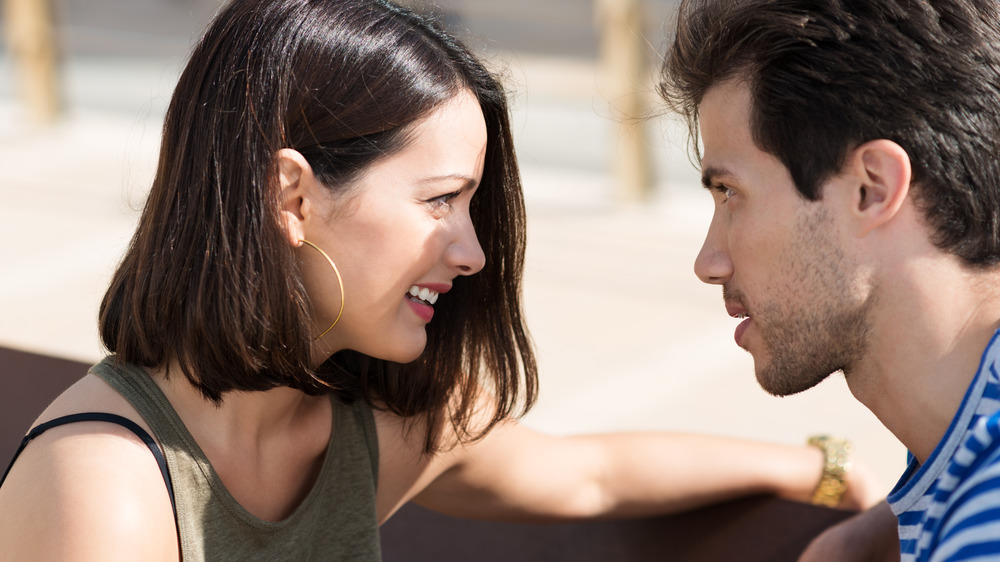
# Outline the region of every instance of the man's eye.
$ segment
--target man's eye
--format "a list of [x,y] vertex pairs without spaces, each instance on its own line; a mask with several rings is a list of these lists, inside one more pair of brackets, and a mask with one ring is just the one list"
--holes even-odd
[[716,193],[720,195],[723,202],[727,201],[731,198],[734,193],[734,191],[728,187],[722,184],[718,184],[711,186],[711,190]]

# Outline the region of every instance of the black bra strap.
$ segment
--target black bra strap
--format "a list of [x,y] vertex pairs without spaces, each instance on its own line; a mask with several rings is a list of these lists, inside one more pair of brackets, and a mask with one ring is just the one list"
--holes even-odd
[[124,417],[112,414],[99,412],[92,412],[88,413],[81,413],[60,417],[36,426],[22,439],[21,443],[14,456],[0,480],[1,487],[14,463],[29,442],[51,428],[71,423],[89,421],[97,421],[113,423],[124,427],[132,432],[143,441],[152,453],[159,467],[162,476],[166,485],[174,514],[175,522],[177,524],[177,513],[172,482],[165,459],[158,445],[146,431],[134,422]]

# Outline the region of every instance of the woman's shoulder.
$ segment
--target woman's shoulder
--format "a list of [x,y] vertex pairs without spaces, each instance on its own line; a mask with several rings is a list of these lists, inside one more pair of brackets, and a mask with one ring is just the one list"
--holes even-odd
[[[112,423],[88,421],[52,427],[31,441],[14,464],[0,490],[0,544],[24,555],[25,559],[75,557],[112,559],[151,555],[154,560],[163,557],[163,552],[175,554],[167,557],[176,560],[176,533],[170,501],[156,460],[142,440],[130,430]],[[87,375],[63,393],[39,416],[34,426],[69,415],[87,412],[100,412],[118,415],[134,422],[147,431],[148,427],[132,406],[98,377]]]
[[148,431],[148,427],[133,406],[107,383],[96,375],[88,373],[58,396],[55,400],[46,407],[32,425],[34,427],[57,418],[69,415],[86,412],[103,412],[122,416],[135,422]]

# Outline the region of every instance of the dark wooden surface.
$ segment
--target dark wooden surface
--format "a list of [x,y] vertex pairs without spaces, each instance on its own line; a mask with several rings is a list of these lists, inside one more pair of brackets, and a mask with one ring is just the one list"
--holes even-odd
[[384,562],[507,562],[511,561],[638,562],[680,561],[685,562],[774,562],[795,561],[812,538],[825,528],[850,516],[851,512],[824,508],[768,497],[753,497],[678,515],[610,521],[592,521],[552,524],[519,524],[462,520],[441,515],[414,505],[407,505],[381,528]]
[[[448,562],[573,561],[577,562],[648,561],[718,562],[729,560],[771,562],[794,561],[813,536],[851,513],[765,497],[755,497],[723,504],[679,515],[610,521],[594,521],[548,524],[519,524],[462,520],[438,514],[413,505],[404,506],[382,529],[383,558],[387,562]],[[0,347],[0,464],[5,468],[25,431],[49,401],[87,372],[87,364]]]
[[5,468],[29,426],[47,405],[64,390],[85,375],[89,366],[84,363],[0,347],[0,473]]

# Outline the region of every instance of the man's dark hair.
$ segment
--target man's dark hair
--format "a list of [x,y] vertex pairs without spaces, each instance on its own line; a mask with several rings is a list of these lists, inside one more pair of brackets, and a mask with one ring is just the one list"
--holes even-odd
[[[448,422],[470,439],[534,401],[537,386],[535,362],[520,306],[525,234],[524,204],[503,86],[467,49],[427,17],[383,0],[234,0],[219,12],[194,50],[180,78],[166,115],[157,172],[134,237],[101,305],[100,330],[104,345],[123,361],[154,368],[176,358],[184,374],[207,398],[218,402],[229,391],[258,391],[286,385],[314,395],[333,391],[349,399],[359,398],[403,416],[427,416],[426,450],[437,447],[434,433]],[[310,368],[311,308],[291,246],[285,240],[279,209],[276,153],[287,146],[304,154],[322,184],[338,197],[350,197],[356,179],[368,167],[406,147],[413,124],[467,89],[479,99],[488,134],[483,176],[470,213],[486,258],[485,268],[475,276],[458,278],[429,325],[427,345],[422,357],[408,365],[392,363],[344,351],[318,369]],[[491,424],[473,426],[474,401],[485,387],[497,398]]]
[[750,127],[756,145],[784,163],[803,198],[819,200],[822,183],[840,170],[849,151],[867,141],[884,138],[898,143],[911,157],[915,201],[930,226],[935,245],[959,256],[970,266],[988,266],[1000,263],[1000,9],[994,0],[684,0],[679,9],[676,36],[664,63],[659,91],[670,107],[685,116],[697,148],[698,107],[707,89],[730,79],[745,81],[752,95]]

